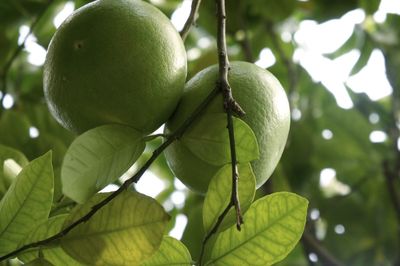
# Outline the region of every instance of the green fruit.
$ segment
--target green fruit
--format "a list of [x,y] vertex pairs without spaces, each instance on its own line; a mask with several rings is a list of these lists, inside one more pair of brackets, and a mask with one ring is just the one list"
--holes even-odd
[[[267,181],[275,168],[281,156],[285,146],[290,126],[290,110],[286,94],[278,80],[269,72],[253,64],[242,62],[232,62],[228,77],[234,97],[247,114],[242,118],[254,131],[260,149],[260,158],[251,163],[256,177],[257,188]],[[167,148],[165,154],[171,169],[180,180],[194,191],[204,193],[207,189],[210,180],[220,167],[209,164],[201,160],[186,147],[182,141],[178,140]],[[166,133],[172,132],[178,128],[215,86],[218,74],[218,66],[211,66],[198,73],[186,84],[182,99],[172,118],[167,123],[165,129]],[[218,95],[210,104],[204,113],[223,113],[223,103],[222,96]]]
[[155,130],[165,122],[174,110],[182,94],[187,72],[186,52],[181,38],[167,17],[160,11],[146,2],[137,0],[98,0],[79,9],[70,16],[56,32],[49,46],[44,69],[44,91],[51,113],[66,128],[79,133],[100,125],[114,123],[128,125],[146,134]]

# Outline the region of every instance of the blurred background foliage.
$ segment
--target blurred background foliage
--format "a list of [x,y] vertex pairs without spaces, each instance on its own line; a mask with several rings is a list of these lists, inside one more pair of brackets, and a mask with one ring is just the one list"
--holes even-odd
[[[309,218],[304,236],[295,251],[279,265],[400,265],[400,155],[399,151],[400,79],[400,1],[396,0],[236,0],[227,2],[227,17],[229,59],[254,62],[276,75],[286,89],[292,107],[292,127],[287,146],[279,166],[271,178],[258,192],[260,196],[276,191],[292,191],[310,199]],[[46,49],[55,30],[67,15],[89,1],[39,0],[1,0],[0,5],[0,160],[0,175],[3,175],[3,161],[10,157],[22,166],[51,149],[57,178],[64,153],[75,136],[63,129],[51,116],[43,99],[42,84],[42,68]],[[202,238],[201,209],[203,197],[189,192],[170,172],[164,158],[160,157],[138,184],[137,189],[156,197],[173,216],[170,235],[181,237],[196,259]],[[203,0],[197,22],[185,43],[188,52],[189,78],[200,70],[217,62],[215,41],[216,27],[214,1]],[[191,0],[148,0],[171,18],[176,28],[181,29],[190,8]],[[150,143],[137,165],[144,161],[161,142],[158,138]],[[0,198],[4,194],[11,181],[0,177]],[[60,185],[58,181],[55,200],[60,197]]]

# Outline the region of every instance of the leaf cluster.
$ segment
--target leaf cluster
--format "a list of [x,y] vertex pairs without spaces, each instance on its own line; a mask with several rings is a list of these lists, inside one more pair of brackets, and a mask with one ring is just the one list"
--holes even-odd
[[[270,69],[287,89],[293,112],[302,115],[292,122],[290,137],[282,159],[273,176],[260,190],[255,191],[253,174],[248,162],[257,157],[256,147],[250,147],[253,139],[241,120],[237,122],[246,142],[238,143],[239,156],[244,156],[246,162],[239,164],[239,192],[245,222],[241,233],[234,228],[235,217],[232,209],[205,249],[204,263],[210,265],[234,265],[259,262],[263,265],[308,265],[310,254],[317,254],[317,265],[329,265],[327,252],[346,265],[395,265],[399,256],[398,215],[393,207],[384,164],[396,173],[398,162],[397,140],[399,69],[399,30],[398,15],[388,14],[386,22],[381,24],[370,22],[381,1],[353,0],[349,1],[261,1],[240,0],[227,2],[229,59],[257,61],[263,48],[270,48],[278,61]],[[54,121],[43,102],[41,67],[28,63],[29,51],[23,49],[7,71],[7,79],[4,78],[4,69],[17,47],[21,25],[30,25],[40,13],[44,12],[33,32],[38,44],[46,48],[55,30],[53,20],[67,1],[5,1],[0,2],[0,71],[2,102],[6,93],[14,98],[14,105],[9,109],[0,106],[0,256],[25,245],[51,237],[65,228],[108,194],[96,193],[109,184],[120,186],[128,169],[129,176],[141,167],[162,142],[161,138],[148,139],[131,130],[112,127],[99,128],[78,137],[66,131]],[[70,233],[49,245],[37,246],[19,254],[17,259],[32,265],[78,265],[124,261],[139,265],[191,265],[198,260],[204,236],[212,229],[230,198],[230,169],[227,158],[226,135],[216,134],[219,150],[210,157],[209,145],[194,128],[182,139],[198,156],[211,161],[221,160],[221,168],[213,178],[206,196],[196,195],[180,185],[171,172],[162,153],[148,169],[163,182],[166,188],[153,199],[137,192],[131,187]],[[356,93],[345,87],[355,106],[348,110],[340,108],[332,94],[292,58],[299,46],[293,37],[302,20],[312,20],[319,23],[338,18],[357,8],[363,9],[367,16],[365,21],[355,27],[350,38],[337,51],[325,55],[331,61],[356,48],[361,53],[350,74],[361,72],[375,48],[383,51],[389,80],[394,94],[375,102],[362,93]],[[197,26],[193,28],[185,44],[189,55],[189,77],[217,61],[215,41],[215,7],[213,1],[203,1]],[[326,190],[320,186],[321,171],[327,168],[335,169],[335,185]],[[316,241],[317,247],[303,238],[297,247],[305,222],[307,202],[294,194],[281,191],[292,191],[310,200],[306,231]],[[167,235],[182,216],[188,220],[181,241]],[[181,1],[150,1],[170,16],[179,7]],[[385,132],[387,137],[383,143],[370,143],[370,133],[377,130]],[[184,204],[176,204],[172,200],[178,194],[185,194]],[[287,43],[280,36],[285,32],[292,36]],[[75,0],[75,9],[89,1]],[[398,192],[400,186],[397,174],[394,185]],[[327,129],[332,133],[331,139],[323,136]],[[348,193],[340,192],[343,187],[350,189]],[[339,228],[345,228],[344,233],[337,233]],[[34,129],[40,133],[32,138]],[[205,118],[204,123],[215,124]]]

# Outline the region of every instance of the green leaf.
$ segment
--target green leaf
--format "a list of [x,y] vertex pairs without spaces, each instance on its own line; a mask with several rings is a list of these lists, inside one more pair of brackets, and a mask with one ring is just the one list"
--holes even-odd
[[202,219],[202,213],[203,197],[198,195],[194,195],[194,193],[191,193],[186,200],[184,209],[181,211],[187,216],[188,220],[187,224],[184,230],[181,240],[183,244],[187,247],[192,256],[193,260],[198,260],[200,253],[202,240],[203,240],[205,232],[204,231]]
[[28,160],[26,159],[25,155],[18,151],[10,147],[5,146],[0,144],[0,199],[6,192],[6,191],[11,184],[13,180],[12,178],[4,173],[4,163],[5,161],[10,159],[12,160],[22,167],[26,166],[28,164]]
[[[231,162],[229,139],[227,127],[227,119],[225,113],[218,113],[216,114],[208,114],[203,116],[183,135],[182,140],[186,147],[197,156],[204,161],[210,164],[220,166]],[[241,163],[248,162],[258,159],[259,155],[258,143],[253,131],[243,120],[233,117],[237,160]]]
[[[227,164],[221,168],[211,180],[208,189],[204,202],[203,211],[203,222],[206,233],[210,231],[217,221],[219,217],[225,209],[230,201],[232,188],[232,175],[231,164]],[[255,196],[256,184],[255,177],[251,167],[250,163],[238,164],[239,181],[238,185],[239,193],[239,197],[242,213],[245,213],[250,206]],[[220,230],[224,230],[236,223],[236,217],[234,208],[231,208],[220,226]]]
[[300,238],[303,232],[306,220],[308,201],[305,199],[295,194],[286,192],[280,192],[269,195],[258,200],[251,206],[244,217],[244,224],[241,231],[238,231],[235,226],[219,234],[212,250],[210,259],[205,265],[271,265],[285,258],[289,252],[293,249]]
[[53,264],[47,260],[42,258],[37,258],[39,259],[36,259],[28,263],[24,264],[26,266],[51,266],[55,265]]
[[[160,204],[150,197],[131,191],[124,191],[95,214],[86,222],[76,227],[67,235],[61,239],[61,244],[64,250],[74,258],[83,263],[91,265],[137,265],[144,260],[150,257],[159,248],[169,217]],[[104,193],[102,194],[97,194],[86,203],[74,209],[65,223],[66,227],[89,212],[94,205],[107,197],[111,193]]]
[[[18,259],[24,262],[34,260],[35,258],[39,258],[39,249],[44,258],[51,263],[58,266],[77,266],[82,265],[67,254],[60,246],[56,245],[51,245],[41,248],[37,248],[24,253],[18,256]],[[68,216],[68,214],[64,214],[56,216],[50,218],[46,221],[42,223],[27,236],[22,243],[24,245],[42,240],[52,236],[56,234],[61,231],[65,220]]]
[[17,248],[26,235],[31,231],[39,224],[47,220],[50,211],[53,198],[53,171],[51,161],[51,153],[49,152],[44,155],[34,160],[23,169],[18,176],[5,195],[0,203],[0,255],[5,254]]
[[63,194],[80,203],[84,203],[87,200],[94,194],[118,178],[130,168],[144,150],[145,146],[141,133],[129,127],[118,125],[106,125],[89,130],[73,141],[65,156],[61,171],[61,177],[63,188]]
[[176,239],[168,236],[164,236],[163,240],[160,247],[156,253],[148,259],[139,265],[142,266],[163,266],[167,265],[184,266],[192,265],[192,261],[191,256],[189,252],[183,243]]

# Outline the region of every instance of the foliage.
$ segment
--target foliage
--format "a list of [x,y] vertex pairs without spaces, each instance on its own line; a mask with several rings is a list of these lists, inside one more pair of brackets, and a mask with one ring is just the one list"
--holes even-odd
[[[245,221],[241,233],[236,230],[233,209],[205,249],[205,265],[257,265],[269,265],[283,259],[280,265],[396,265],[400,259],[400,237],[398,231],[400,220],[400,204],[395,196],[400,194],[398,138],[400,46],[399,15],[388,15],[385,23],[375,23],[372,16],[379,6],[379,0],[327,1],[267,1],[240,0],[227,2],[227,40],[230,60],[256,61],[263,48],[270,48],[278,61],[270,69],[287,90],[293,112],[302,114],[292,121],[290,136],[281,160],[272,177],[255,192],[254,177],[249,163],[239,164],[239,196]],[[117,130],[113,127],[100,127],[79,136],[72,134],[60,126],[50,115],[44,103],[42,85],[42,67],[29,63],[30,51],[24,48],[14,57],[22,25],[34,25],[33,32],[37,43],[46,49],[55,31],[53,19],[66,4],[66,0],[18,1],[6,0],[0,3],[0,76],[1,80],[0,137],[0,257],[22,246],[54,235],[91,209],[92,205],[111,194],[96,193],[110,183],[120,186],[122,180],[117,178],[136,161],[129,173],[139,169],[161,143],[159,138],[146,138],[129,129]],[[77,265],[101,263],[117,265],[190,265],[198,260],[204,235],[211,230],[230,197],[230,165],[221,168],[213,178],[206,195],[199,195],[179,187],[162,154],[148,169],[164,182],[166,188],[153,199],[134,191],[134,186],[116,197],[87,221],[69,232],[66,236],[46,247],[35,247],[18,255],[18,259],[32,265]],[[361,52],[351,71],[353,75],[362,70],[375,49],[380,49],[385,57],[386,69],[394,93],[375,102],[362,93],[355,93],[347,88],[354,105],[351,109],[341,109],[332,94],[319,82],[315,81],[293,57],[299,45],[293,38],[302,20],[314,20],[319,23],[338,18],[357,7],[366,12],[365,20],[355,26],[349,39],[336,51],[325,54],[326,58],[335,59],[355,48]],[[217,63],[215,6],[213,1],[203,1],[199,11],[199,18],[184,44],[189,55],[188,79],[207,66]],[[220,153],[211,153],[194,128],[181,140],[198,153],[212,154],[212,162],[218,159],[226,163],[225,153],[230,150],[227,142],[221,142]],[[179,214],[185,214],[188,222],[181,241],[165,235],[173,228]],[[182,0],[150,1],[170,17],[179,6]],[[320,173],[325,168],[335,169],[335,185],[325,188],[320,186]],[[240,146],[246,162],[258,157],[257,148],[251,143]],[[369,136],[373,130],[385,131],[387,139],[380,143],[371,143]],[[74,182],[74,171],[88,178],[88,182],[72,189],[67,187]],[[242,120],[237,119],[237,131],[250,138],[255,136]],[[178,191],[186,194],[184,205],[172,204],[173,195]],[[14,98],[13,106],[5,109],[7,94]],[[85,4],[88,0],[74,0],[75,9]],[[287,43],[279,38],[283,32],[291,34]],[[322,132],[328,128],[332,138],[324,138]],[[84,157],[84,163],[80,164],[74,159]],[[347,194],[340,192],[344,185],[348,190]],[[227,140],[222,134],[212,136]]]

